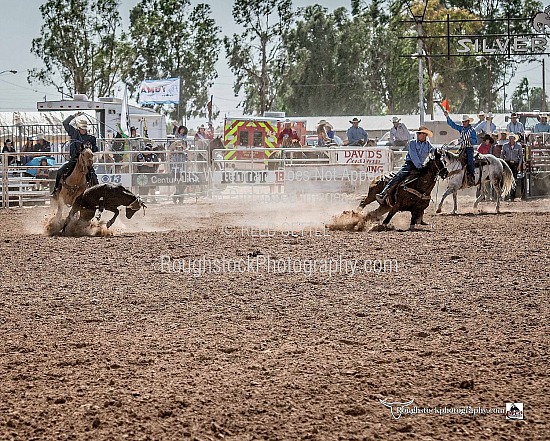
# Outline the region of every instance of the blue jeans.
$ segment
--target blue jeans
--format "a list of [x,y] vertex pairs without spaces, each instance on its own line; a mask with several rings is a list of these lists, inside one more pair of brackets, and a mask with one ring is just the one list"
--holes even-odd
[[408,176],[409,176],[412,171],[417,169],[412,161],[406,161],[405,163],[397,173],[386,185],[383,190],[383,192],[387,192],[393,185],[402,181]]
[[474,153],[473,146],[470,146],[465,148],[467,159],[467,169],[471,176],[475,176],[474,161]]

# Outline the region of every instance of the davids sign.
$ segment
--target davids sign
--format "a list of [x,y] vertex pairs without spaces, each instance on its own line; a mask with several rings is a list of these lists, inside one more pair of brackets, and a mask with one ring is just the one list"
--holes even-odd
[[364,164],[364,171],[372,178],[381,174],[392,170],[393,166],[392,162],[393,156],[392,152],[389,148],[383,147],[367,147],[358,149],[341,151],[337,151],[338,158],[337,162],[340,164]]

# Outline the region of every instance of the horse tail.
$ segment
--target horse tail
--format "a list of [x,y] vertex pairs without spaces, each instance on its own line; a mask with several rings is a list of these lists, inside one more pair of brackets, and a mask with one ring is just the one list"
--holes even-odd
[[501,196],[503,197],[510,193],[510,191],[514,189],[516,185],[516,183],[511,170],[507,163],[504,160],[500,159],[503,167],[503,180],[502,191]]

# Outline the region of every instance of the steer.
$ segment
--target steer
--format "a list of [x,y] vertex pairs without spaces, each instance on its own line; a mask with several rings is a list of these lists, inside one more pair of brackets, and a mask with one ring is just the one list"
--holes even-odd
[[140,197],[135,195],[120,184],[113,184],[107,183],[93,186],[84,191],[84,193],[76,199],[69,214],[66,219],[62,231],[64,231],[70,220],[78,211],[80,214],[79,221],[90,222],[94,216],[99,222],[102,212],[106,209],[114,213],[114,216],[106,223],[107,229],[114,223],[119,214],[118,206],[126,206],[126,218],[131,219],[135,213],[146,206],[143,202]]

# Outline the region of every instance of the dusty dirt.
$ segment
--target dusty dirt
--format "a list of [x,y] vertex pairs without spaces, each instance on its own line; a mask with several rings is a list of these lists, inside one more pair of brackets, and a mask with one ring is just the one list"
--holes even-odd
[[[115,222],[113,237],[47,237],[40,232],[47,210],[34,208],[0,210],[0,250],[2,254],[0,318],[0,439],[179,440],[284,440],[521,439],[546,440],[550,431],[547,412],[549,381],[550,202],[546,201],[503,203],[504,215],[475,214],[461,201],[462,216],[435,215],[431,205],[424,217],[431,225],[415,232],[400,231],[408,225],[408,214],[395,217],[393,231],[325,231],[323,224],[347,206],[262,209],[261,213],[247,207],[206,203],[151,207],[145,215]],[[253,272],[194,274],[161,272],[162,255],[177,259],[288,259],[294,262],[319,259],[397,260],[398,270],[345,274],[269,272],[264,266]],[[394,419],[379,400],[413,403],[420,408],[480,407],[503,410],[506,402],[524,402],[525,421],[507,421],[502,414],[468,416],[417,414]],[[483,210],[494,211],[494,206],[482,205]],[[295,228],[302,218],[305,228]]]

